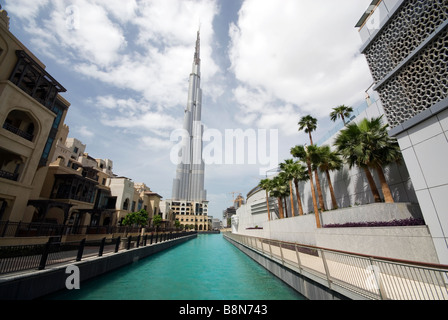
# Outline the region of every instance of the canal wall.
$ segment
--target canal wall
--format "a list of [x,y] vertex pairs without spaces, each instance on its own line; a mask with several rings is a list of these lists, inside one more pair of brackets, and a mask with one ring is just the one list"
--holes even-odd
[[[232,217],[232,232],[238,234],[315,246],[336,250],[347,251],[360,254],[379,256],[404,260],[440,264],[432,238],[427,225],[409,226],[359,227],[316,228],[316,218],[314,214],[292,217],[267,221],[267,212],[256,214],[239,209],[236,216]],[[418,205],[409,203],[376,203],[367,205],[322,212],[319,217],[323,226],[335,224],[343,225],[347,223],[372,222],[389,222],[394,220],[421,219],[421,211]],[[255,224],[259,228],[252,228]],[[254,218],[259,220],[254,222]]]
[[150,256],[156,253],[163,251],[197,237],[197,233],[183,237],[143,247],[136,248],[116,253],[106,254],[101,257],[90,257],[78,262],[51,267],[47,269],[38,271],[35,270],[0,278],[0,300],[30,300],[35,299],[66,289],[66,281],[70,274],[65,272],[68,265],[76,265],[79,269],[80,281],[82,287],[82,282],[102,275]]

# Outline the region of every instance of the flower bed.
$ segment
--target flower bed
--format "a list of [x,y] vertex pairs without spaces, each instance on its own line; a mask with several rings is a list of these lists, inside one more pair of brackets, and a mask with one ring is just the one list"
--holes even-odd
[[340,224],[332,224],[324,225],[323,228],[336,228],[359,227],[370,227],[405,226],[416,226],[425,225],[425,224],[424,220],[420,219],[409,218],[410,219],[387,221],[381,222],[383,221],[373,222],[351,222]]

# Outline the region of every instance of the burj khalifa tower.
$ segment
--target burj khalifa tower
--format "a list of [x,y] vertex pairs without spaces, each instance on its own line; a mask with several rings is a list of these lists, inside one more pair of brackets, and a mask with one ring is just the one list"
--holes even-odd
[[201,65],[200,52],[200,32],[198,31],[192,71],[190,75],[187,107],[185,111],[183,127],[185,135],[183,141],[184,145],[183,148],[182,161],[177,165],[176,177],[173,182],[172,199],[178,201],[201,202],[206,201],[206,191],[204,188],[204,181],[205,165],[202,156],[203,143],[202,140],[204,128],[201,122],[202,96],[202,90],[200,86],[201,75],[200,70]]

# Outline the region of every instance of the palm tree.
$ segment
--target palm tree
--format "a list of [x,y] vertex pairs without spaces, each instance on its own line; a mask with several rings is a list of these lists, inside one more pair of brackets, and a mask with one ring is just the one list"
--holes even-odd
[[320,161],[318,165],[321,171],[325,172],[327,179],[331,197],[332,201],[333,209],[337,209],[338,207],[333,187],[330,176],[329,171],[339,170],[342,168],[343,162],[339,154],[335,151],[331,151],[329,146],[326,145],[319,147],[318,153],[319,151],[319,159]]
[[316,226],[317,228],[321,228],[321,226],[318,207],[317,204],[316,196],[312,177],[311,159],[309,153],[308,153],[306,148],[302,145],[298,145],[298,146],[293,147],[290,152],[293,157],[297,158],[306,163],[308,171],[309,179],[311,187],[312,197],[316,222]]
[[324,203],[322,190],[320,180],[318,173],[318,167],[320,163],[320,156],[319,147],[315,145],[312,145],[307,148],[307,151],[310,157],[312,168],[314,172],[315,177],[316,187],[318,195],[319,204],[322,211],[325,211],[325,203]]
[[402,156],[397,141],[389,136],[387,130],[388,124],[383,125],[381,117],[369,119],[364,119],[358,124],[351,124],[347,125],[346,129],[342,130],[336,139],[335,144],[342,155],[352,163],[354,163],[368,171],[368,167],[376,170],[381,184],[385,202],[390,203],[394,202],[391,192],[386,180],[382,167],[393,162],[401,162]]
[[334,122],[339,118],[341,118],[345,127],[346,123],[345,118],[351,117],[350,116],[353,111],[353,108],[348,106],[343,105],[333,108],[333,110],[330,114],[330,119]]
[[285,178],[289,183],[290,193],[289,191],[291,206],[292,215],[294,218],[295,214],[295,210],[293,201],[292,182],[294,178],[293,171],[294,160],[289,159],[284,162],[280,164],[280,168],[285,177]]
[[[303,215],[303,208],[302,204],[298,185],[300,181],[309,181],[309,176],[306,167],[302,165],[299,161],[295,161],[291,159],[287,159],[284,163],[280,164],[280,168],[286,173],[288,173],[290,184],[291,207],[293,208],[292,185],[294,182],[296,193],[297,203],[298,207],[299,215]],[[294,217],[294,210],[293,215]]]
[[369,170],[368,166],[363,163],[358,156],[362,152],[362,148],[358,141],[360,130],[356,123],[350,123],[345,129],[341,130],[334,143],[337,150],[342,156],[345,160],[349,167],[357,166],[363,170],[368,181],[375,202],[381,202],[380,195],[372,175]]
[[[310,142],[311,146],[308,148],[308,152],[312,153],[316,150],[313,146],[313,142],[311,133],[316,130],[317,126],[317,119],[311,116],[312,115],[308,115],[302,118],[301,118],[298,124],[299,124],[299,131],[305,130],[304,131],[309,134]],[[320,206],[322,210],[325,210],[325,206],[324,204],[320,181],[317,169],[315,169],[314,172],[315,176],[316,186],[318,194]]]
[[262,179],[259,184],[260,188],[261,188],[266,191],[266,200],[268,215],[268,221],[270,221],[270,215],[269,196],[269,192],[272,188],[272,180],[268,179]]
[[272,188],[270,194],[275,197],[276,197],[278,201],[279,211],[279,215],[280,219],[282,219],[286,216],[284,216],[282,199],[289,194],[288,189],[287,183],[282,175],[278,175],[272,179]]
[[317,126],[317,119],[311,116],[312,115],[308,115],[301,118],[298,123],[299,127],[299,131],[301,131],[303,130],[304,132],[309,134],[310,142],[312,146],[313,144],[313,142],[311,133],[316,130]]

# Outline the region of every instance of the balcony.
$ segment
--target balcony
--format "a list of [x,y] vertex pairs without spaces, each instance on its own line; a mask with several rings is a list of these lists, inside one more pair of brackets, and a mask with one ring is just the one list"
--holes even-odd
[[17,173],[12,173],[2,170],[0,170],[0,178],[7,179],[13,181],[18,181],[19,174]]
[[5,122],[3,126],[3,128],[25,139],[29,141],[32,141],[34,137],[34,135],[24,131],[10,124]]
[[38,64],[24,51],[18,50],[16,53],[18,61],[9,79],[14,84],[38,102],[53,112],[57,113],[53,108],[55,102],[59,92],[66,92],[66,89],[60,84]]

